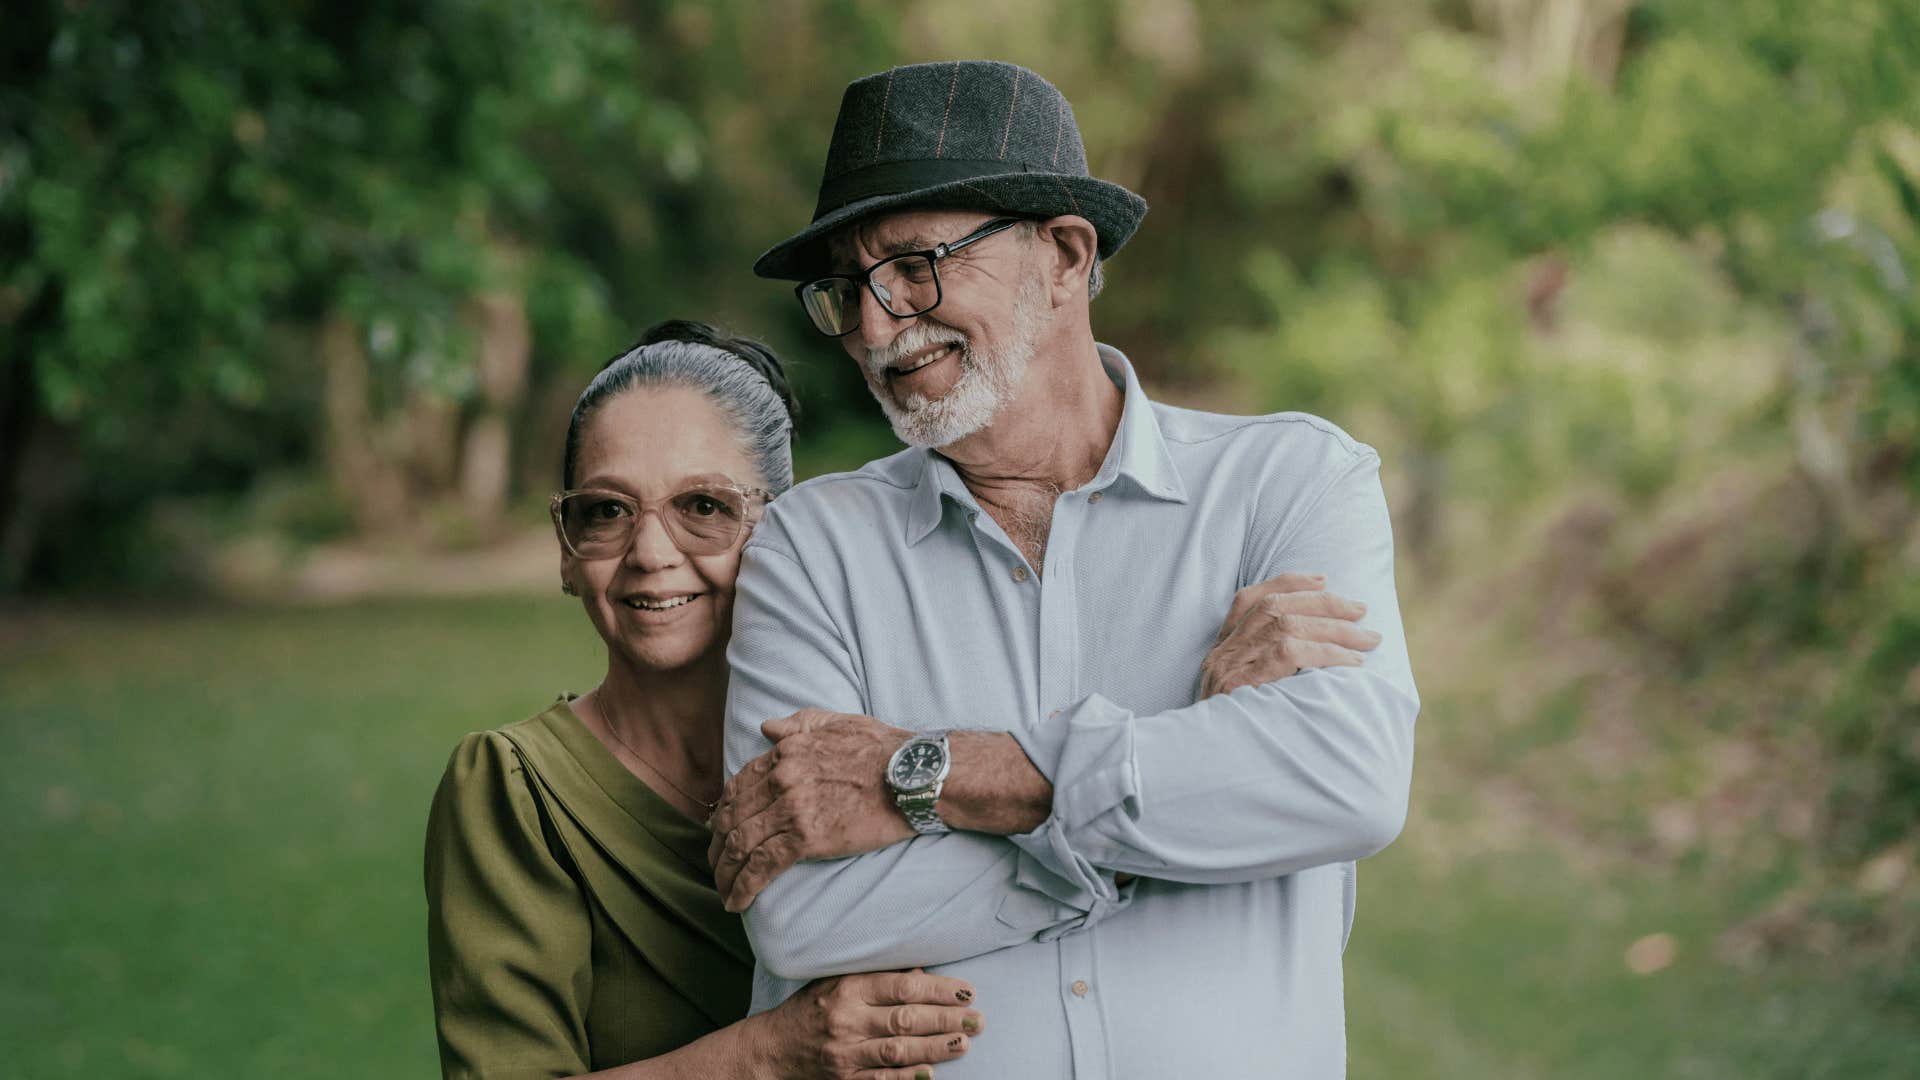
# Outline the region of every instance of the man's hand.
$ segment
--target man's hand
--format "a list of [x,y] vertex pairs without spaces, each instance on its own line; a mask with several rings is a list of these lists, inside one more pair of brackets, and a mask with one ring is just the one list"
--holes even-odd
[[884,779],[889,758],[911,734],[866,716],[808,709],[761,725],[775,746],[746,765],[728,784],[709,823],[713,834],[708,854],[725,907],[732,912],[744,911],[765,886],[799,860],[835,858],[877,850],[916,835],[900,812]]
[[1364,652],[1380,644],[1380,634],[1355,625],[1365,612],[1365,605],[1324,591],[1324,575],[1285,574],[1238,591],[1213,647],[1202,663],[1201,699],[1241,687],[1275,681],[1307,668],[1361,665]]

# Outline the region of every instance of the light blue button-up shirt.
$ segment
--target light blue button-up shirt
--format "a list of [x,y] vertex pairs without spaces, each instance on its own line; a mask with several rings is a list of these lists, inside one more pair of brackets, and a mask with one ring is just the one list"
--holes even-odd
[[[918,448],[798,486],[771,504],[742,555],[732,641],[725,756],[730,774],[770,747],[759,724],[808,706],[869,715],[913,731],[977,727],[1011,732],[1055,789],[1052,815],[1035,833],[1010,837],[965,833],[921,837],[858,857],[798,864],[762,892],[744,920],[758,957],[753,1008],[769,1009],[814,976],[917,966],[972,982],[988,1024],[963,1059],[938,1067],[941,1078],[1341,1077],[1346,1071],[1341,956],[1354,914],[1355,861],[1385,847],[1405,821],[1417,704],[1395,592],[1390,528],[1374,452],[1324,420],[1298,413],[1238,418],[1150,403],[1123,356],[1102,346],[1101,363],[1126,396],[1117,435],[1096,477],[1056,501],[1043,572],[1036,573],[943,457]],[[1288,571],[1325,573],[1330,590],[1368,605],[1363,624],[1384,636],[1360,668],[1326,668],[1196,701],[1200,666],[1238,589]],[[1117,871],[1139,879],[1116,889]]]

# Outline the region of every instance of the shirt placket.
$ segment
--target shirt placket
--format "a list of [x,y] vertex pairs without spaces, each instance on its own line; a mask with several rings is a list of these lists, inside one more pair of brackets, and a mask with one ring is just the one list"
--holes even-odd
[[[1079,696],[1076,568],[1073,563],[1078,533],[1088,511],[1088,494],[1082,491],[1065,493],[1056,500],[1042,575],[1028,584],[1039,591],[1039,707],[1046,712],[1039,724],[1060,722],[1059,713]],[[1111,1075],[1107,1036],[1099,988],[1094,977],[1094,929],[1063,935],[1055,941],[1059,962],[1057,976],[1076,1080],[1097,1080]]]

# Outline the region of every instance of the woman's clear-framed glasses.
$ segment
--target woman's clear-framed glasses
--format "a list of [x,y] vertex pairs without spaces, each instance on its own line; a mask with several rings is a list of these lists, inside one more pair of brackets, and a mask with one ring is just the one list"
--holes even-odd
[[795,293],[817,331],[826,336],[838,338],[853,332],[860,327],[862,287],[870,291],[884,309],[896,318],[908,318],[930,311],[941,303],[942,293],[937,270],[937,262],[979,241],[1021,223],[1019,218],[996,218],[958,240],[928,249],[900,253],[882,260],[858,274],[825,276],[796,285]]
[[686,555],[711,555],[729,550],[755,521],[754,504],[772,498],[772,493],[764,489],[706,482],[689,486],[661,500],[648,502],[616,490],[591,488],[559,491],[550,498],[550,513],[562,541],[571,554],[580,559],[603,559],[626,554],[643,515],[655,512],[675,546]]

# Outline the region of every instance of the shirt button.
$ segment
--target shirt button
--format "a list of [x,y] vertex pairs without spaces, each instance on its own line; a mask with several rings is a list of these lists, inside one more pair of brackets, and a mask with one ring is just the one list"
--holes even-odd
[[1102,497],[1102,492],[1098,491],[1095,491],[1088,496],[1088,503],[1098,503]]
[[966,514],[967,519],[970,524],[977,522],[978,511],[974,510],[969,510]]
[[1088,983],[1084,980],[1077,980],[1072,983],[1070,988],[1073,994],[1080,997],[1085,997],[1089,992],[1090,988]]
[[1024,582],[1029,578],[1028,570],[1023,566],[1015,566],[1012,571],[1012,577],[1017,582]]

